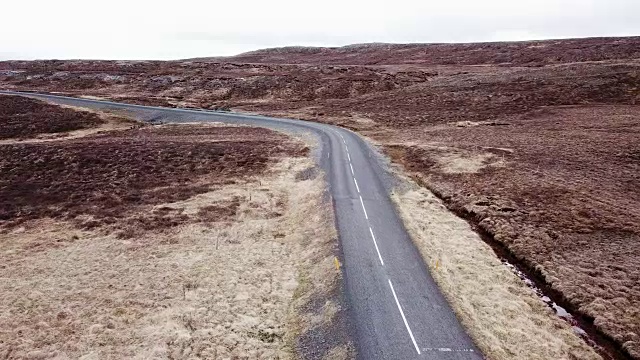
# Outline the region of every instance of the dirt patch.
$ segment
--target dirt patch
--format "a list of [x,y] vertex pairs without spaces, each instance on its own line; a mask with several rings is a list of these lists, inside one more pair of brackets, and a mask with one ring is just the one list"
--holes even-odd
[[403,145],[393,144],[385,146],[387,152],[392,155],[395,159],[399,159],[412,170],[432,169],[441,173],[450,174],[479,173],[482,169],[489,167],[503,167],[505,162],[504,156],[501,157],[488,151],[484,152],[475,152],[462,149],[438,146],[418,145]]
[[443,173],[476,173],[487,166],[495,164],[493,154],[477,154],[473,155],[459,154],[451,154],[442,156],[437,160],[440,162]]
[[75,130],[84,129],[95,127],[103,123],[103,121],[97,114],[86,111],[80,112],[43,102],[38,100],[17,96],[0,95],[0,140],[5,139],[17,139],[30,138],[42,134],[63,133]]

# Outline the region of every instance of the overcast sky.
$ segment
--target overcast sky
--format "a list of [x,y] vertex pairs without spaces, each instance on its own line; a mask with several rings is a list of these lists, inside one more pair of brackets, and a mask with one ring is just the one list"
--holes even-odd
[[119,0],[101,1],[79,0],[22,0],[3,2],[0,6],[0,59],[69,58],[114,59],[174,59],[204,56],[232,55],[260,48],[291,45],[332,46],[369,42],[466,42],[600,36],[619,36],[640,35],[640,0],[387,0],[329,0],[315,1],[293,0],[244,0],[210,1]]

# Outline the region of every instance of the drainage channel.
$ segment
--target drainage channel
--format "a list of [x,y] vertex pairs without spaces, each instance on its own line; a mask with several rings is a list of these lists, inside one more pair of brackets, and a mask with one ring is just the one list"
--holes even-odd
[[617,344],[608,337],[597,330],[593,323],[593,319],[572,309],[571,304],[566,301],[561,293],[551,288],[544,280],[541,274],[537,273],[521,261],[517,259],[505,245],[494,239],[490,233],[478,226],[474,219],[473,215],[463,210],[455,208],[443,197],[441,193],[422,180],[418,177],[413,177],[414,180],[431,191],[452,212],[469,223],[473,230],[480,235],[481,239],[490,246],[502,263],[518,276],[528,286],[552,309],[558,317],[570,324],[574,332],[578,335],[600,355],[604,360],[633,360],[630,356]]
[[489,245],[505,266],[515,274],[529,287],[537,294],[539,298],[551,308],[558,317],[570,324],[574,332],[580,337],[606,360],[631,360],[631,357],[624,353],[618,344],[599,332],[593,323],[593,319],[571,310],[571,305],[564,298],[561,293],[553,289],[543,280],[542,276],[533,271],[525,264],[515,257],[506,246],[494,239],[492,235],[485,230],[479,227],[473,220],[471,215],[467,213],[450,209],[459,216],[466,220],[481,237],[483,241]]
[[[595,341],[582,326],[578,320],[568,311],[563,307],[559,305],[543,292],[543,290],[535,284],[535,282],[530,279],[527,274],[511,263],[507,259],[501,258],[502,263],[521,279],[524,283],[534,291],[541,300],[554,310],[555,314],[563,320],[567,322],[571,325],[574,332],[581,337],[592,347],[600,353],[608,353],[606,349]],[[614,357],[607,356],[604,358],[615,359]]]

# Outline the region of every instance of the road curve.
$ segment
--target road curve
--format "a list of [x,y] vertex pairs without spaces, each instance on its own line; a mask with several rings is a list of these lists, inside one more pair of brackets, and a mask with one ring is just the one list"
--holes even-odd
[[482,355],[465,332],[438,288],[398,216],[388,194],[391,187],[390,178],[380,157],[365,141],[353,132],[334,126],[297,120],[271,118],[260,116],[193,110],[152,107],[38,94],[0,91],[5,94],[23,95],[69,105],[93,108],[126,110],[142,120],[172,122],[212,121],[265,127],[288,132],[310,132],[320,140],[316,155],[320,165],[326,173],[334,206],[338,231],[343,254],[343,271],[350,321],[355,331],[353,335],[358,359],[483,359]]

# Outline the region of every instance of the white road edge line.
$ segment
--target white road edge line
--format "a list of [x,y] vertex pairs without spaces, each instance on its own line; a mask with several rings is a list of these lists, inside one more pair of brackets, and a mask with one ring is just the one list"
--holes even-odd
[[349,163],[349,164],[351,171],[352,175],[355,176],[353,168],[351,163]]
[[395,300],[407,330],[410,336],[416,350],[419,355],[421,354],[420,350],[416,342],[408,323],[405,316],[398,299],[392,284],[391,280],[389,278],[389,284]]
[[378,247],[377,242],[373,233],[373,231],[371,227],[369,227],[370,232],[378,255],[382,266],[384,266],[384,263],[380,252]]
[[366,209],[363,202],[362,196],[360,196],[360,200],[365,216],[365,217],[368,221],[368,215],[366,211]]
[[353,179],[358,193],[360,193],[360,191],[356,178],[355,180],[355,176]]
[[350,154],[347,152],[347,156],[350,163],[351,161]]

